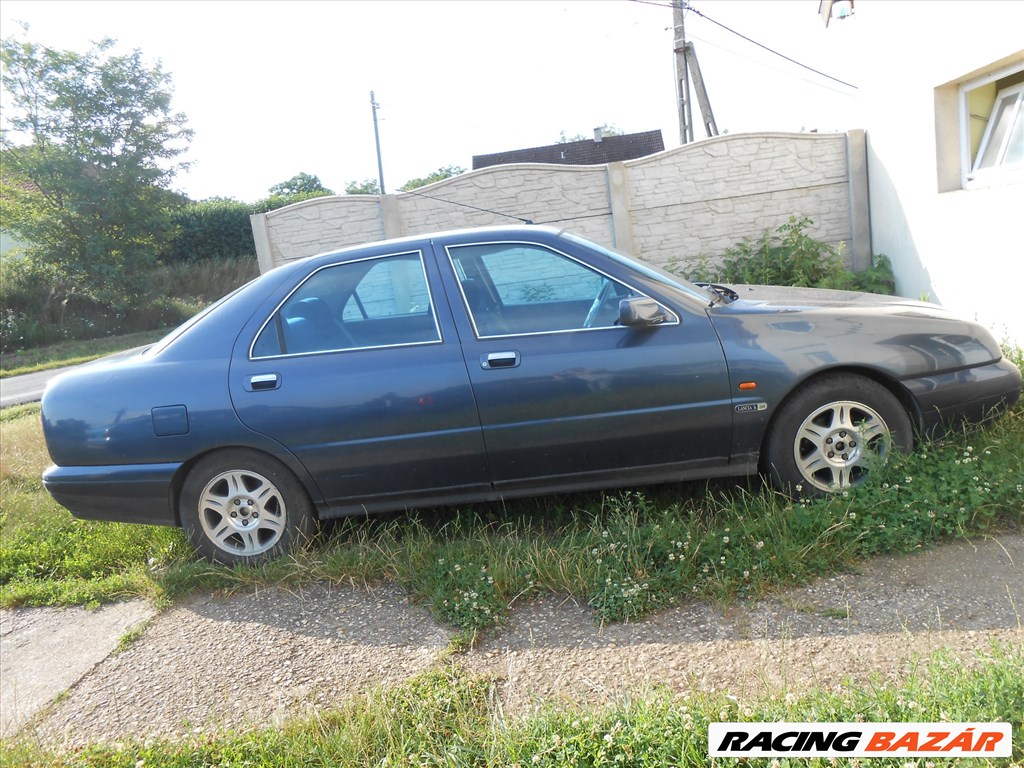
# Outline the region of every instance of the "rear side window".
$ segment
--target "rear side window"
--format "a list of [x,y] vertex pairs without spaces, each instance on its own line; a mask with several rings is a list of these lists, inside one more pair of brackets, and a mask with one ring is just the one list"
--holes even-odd
[[421,254],[415,252],[363,260],[321,268],[306,279],[277,310],[264,326],[253,345],[252,358],[338,351],[437,342],[441,340]]

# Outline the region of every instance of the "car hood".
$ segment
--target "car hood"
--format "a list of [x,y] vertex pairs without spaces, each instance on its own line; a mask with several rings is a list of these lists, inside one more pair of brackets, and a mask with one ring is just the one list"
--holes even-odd
[[896,307],[942,318],[949,317],[950,313],[945,309],[937,305],[903,297],[843,290],[765,285],[731,285],[741,300],[753,302],[762,306],[768,311],[826,308],[838,309],[845,308],[886,307]]
[[809,374],[822,366],[857,366],[881,372],[898,379],[992,363],[1002,355],[999,345],[986,329],[937,305],[906,298],[850,291],[773,286],[731,285],[740,299],[717,305],[708,312],[727,349],[731,362],[745,356],[736,351],[751,345],[776,358],[794,371]]

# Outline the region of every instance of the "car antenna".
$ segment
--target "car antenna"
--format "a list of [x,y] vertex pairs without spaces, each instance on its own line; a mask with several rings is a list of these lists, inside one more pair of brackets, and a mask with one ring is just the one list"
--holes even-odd
[[459,202],[432,196],[410,190],[405,192],[405,194],[411,194],[433,200],[467,208],[500,216],[503,216],[517,220],[528,225],[534,225],[534,222],[530,219],[488,209]]

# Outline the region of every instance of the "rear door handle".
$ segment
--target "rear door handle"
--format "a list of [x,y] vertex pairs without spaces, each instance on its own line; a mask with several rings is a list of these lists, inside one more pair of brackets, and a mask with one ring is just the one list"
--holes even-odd
[[246,389],[253,392],[257,391],[274,390],[280,388],[280,378],[278,374],[274,373],[249,376],[246,380]]
[[511,368],[518,367],[521,361],[520,353],[513,351],[505,351],[503,352],[492,352],[481,356],[480,360],[481,368],[486,369]]

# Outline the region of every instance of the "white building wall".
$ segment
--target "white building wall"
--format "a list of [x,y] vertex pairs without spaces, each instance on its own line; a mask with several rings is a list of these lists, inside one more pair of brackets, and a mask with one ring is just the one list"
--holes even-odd
[[[955,111],[958,85],[999,62],[1024,61],[1024,2],[972,2],[968,4],[932,3],[858,3],[856,15],[842,24],[859,25],[850,44],[862,52],[869,47],[871,54],[859,59],[862,118],[868,136],[868,168],[873,251],[891,256],[900,294],[927,298],[989,325],[997,337],[1024,344],[1024,301],[1019,297],[1024,280],[1024,231],[1020,228],[1024,207],[1024,185],[1019,181],[998,186],[942,191],[942,168],[959,167],[959,118]],[[944,133],[953,141],[936,139]]]

